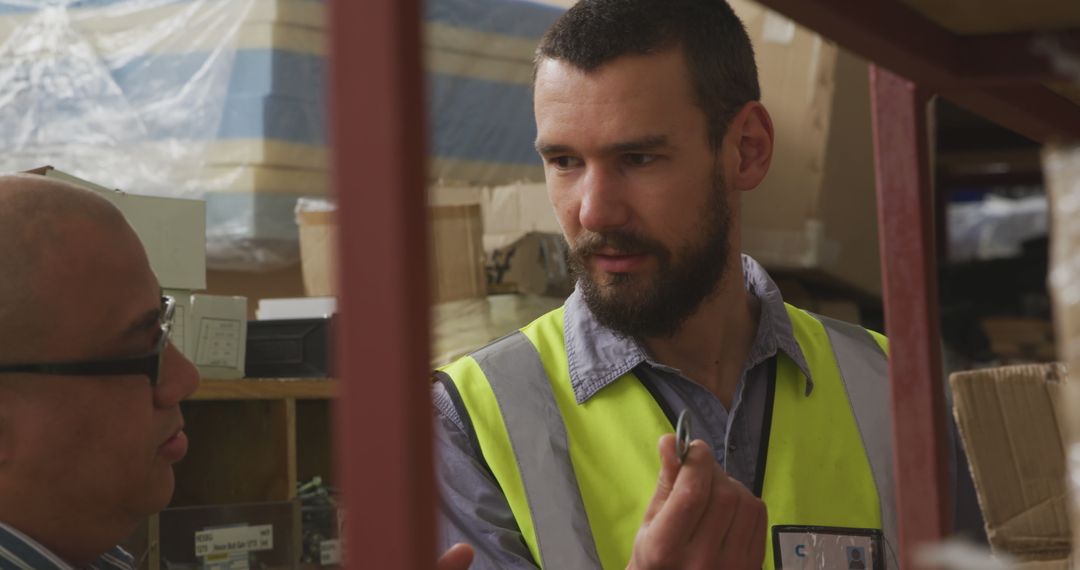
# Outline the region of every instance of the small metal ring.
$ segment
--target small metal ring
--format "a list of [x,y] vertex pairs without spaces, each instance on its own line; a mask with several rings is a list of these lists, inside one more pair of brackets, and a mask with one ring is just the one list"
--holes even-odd
[[680,464],[684,463],[689,451],[691,443],[691,420],[685,408],[680,414],[677,421],[676,432],[675,451]]

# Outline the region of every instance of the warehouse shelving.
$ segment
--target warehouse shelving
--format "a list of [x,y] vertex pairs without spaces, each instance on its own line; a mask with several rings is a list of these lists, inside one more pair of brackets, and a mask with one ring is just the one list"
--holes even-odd
[[[1080,139],[1080,100],[1038,44],[1076,50],[1080,43],[1080,3],[1070,0],[964,2],[960,0],[766,0],[762,3],[874,63],[872,82],[879,214],[887,328],[891,341],[890,369],[895,425],[902,567],[912,568],[911,545],[944,538],[949,528],[944,397],[940,361],[933,194],[931,190],[928,103],[936,94],[1040,143]],[[357,3],[337,0],[330,4],[334,175],[341,220],[342,309],[338,455],[348,511],[356,514],[346,536],[357,567],[429,568],[435,549],[434,496],[428,394],[425,383],[428,343],[427,284],[424,226],[425,138],[419,1],[375,0]]]

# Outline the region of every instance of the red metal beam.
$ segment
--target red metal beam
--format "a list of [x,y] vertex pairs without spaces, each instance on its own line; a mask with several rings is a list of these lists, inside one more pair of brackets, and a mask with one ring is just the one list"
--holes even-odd
[[[893,0],[759,0],[766,6],[831,39],[852,52],[917,83],[923,88],[944,95],[952,101],[1039,142],[1080,138],[1080,107],[1041,85],[1035,84],[986,85],[989,73],[981,62],[1003,48],[990,39],[965,39],[947,31],[903,3]],[[1045,73],[1048,69],[1044,62],[1036,67]],[[989,49],[994,53],[982,54],[979,49]]]
[[871,66],[871,86],[878,211],[886,325],[890,344],[889,369],[893,403],[893,420],[901,568],[913,568],[912,549],[919,544],[941,540],[951,532],[951,498],[949,494],[945,394],[942,379],[934,223],[934,199],[930,181],[927,95],[917,90],[912,83],[881,68]]
[[347,562],[351,568],[407,569],[432,567],[435,551],[434,494],[428,359],[427,228],[425,210],[426,127],[421,54],[421,13],[419,0],[334,0],[329,4],[332,170],[339,211],[339,319],[336,335],[337,373],[341,380],[339,397],[335,408],[337,467],[348,517],[346,521]]
[[1041,85],[1012,85],[999,85],[984,89],[957,90],[940,92],[942,96],[961,106],[1034,141],[1046,144],[1066,140],[1080,139],[1080,106]]
[[1073,81],[1063,70],[1055,66],[1048,50],[1053,49],[1064,51],[1080,58],[1080,31],[1057,31],[1051,32],[1004,34],[964,37],[962,41],[963,49],[960,74],[966,82],[990,84],[1026,82]]

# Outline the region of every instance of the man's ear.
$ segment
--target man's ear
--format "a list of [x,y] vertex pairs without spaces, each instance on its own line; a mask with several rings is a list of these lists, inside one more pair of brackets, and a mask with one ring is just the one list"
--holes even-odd
[[759,101],[750,101],[731,120],[725,141],[735,152],[735,162],[730,181],[734,190],[747,191],[754,189],[762,182],[768,172],[773,155],[774,135],[772,120],[766,108]]

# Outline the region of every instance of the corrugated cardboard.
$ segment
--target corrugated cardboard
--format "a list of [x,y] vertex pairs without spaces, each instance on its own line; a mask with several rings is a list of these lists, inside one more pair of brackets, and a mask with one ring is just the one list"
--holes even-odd
[[[480,204],[464,204],[431,206],[429,210],[431,227],[430,238],[432,300],[436,303],[486,296],[487,282],[484,270],[483,227]],[[336,252],[337,235],[334,211],[299,211],[296,216],[299,225],[304,287],[307,296],[332,296],[336,294]]]
[[119,208],[140,239],[146,251],[151,267],[163,288],[183,290],[201,290],[206,288],[206,204],[201,200],[170,198],[132,194],[107,188],[62,172],[50,166],[46,166],[27,172],[65,181],[98,192]]
[[484,256],[482,243],[483,227],[480,204],[450,206],[435,206],[430,208],[431,218],[431,249],[433,264],[431,277],[433,302],[438,303],[462,299],[484,297],[488,288],[484,268]]
[[774,122],[776,137],[770,172],[760,187],[742,196],[743,249],[769,269],[792,271],[880,296],[881,286],[879,265],[873,149],[867,64],[808,30],[756,4],[740,0],[732,0],[732,6],[745,23],[754,43],[764,103]]
[[1070,499],[1071,513],[1077,539],[1076,544],[1080,545],[1080,483],[1080,445],[1080,382],[1075,381],[1080,369],[1080,146],[1049,148],[1043,154],[1044,176],[1051,206],[1051,258],[1050,291],[1053,302],[1055,334],[1059,353],[1072,370],[1071,382],[1066,386],[1065,407],[1068,430],[1065,439],[1069,447],[1070,480],[1074,481]]
[[336,261],[337,257],[337,238],[335,212],[323,211],[298,211],[297,217],[304,287],[306,295],[316,297],[335,295],[337,287]]
[[1013,570],[1071,570],[1070,559],[1059,559],[1025,562],[1012,566]]
[[954,400],[954,413],[966,450],[989,540],[995,551],[1007,553],[1024,560],[1049,560],[1065,558],[1069,555],[1071,540],[1065,486],[1065,456],[1062,436],[1063,426],[1056,407],[1063,400],[1062,388],[1066,370],[1059,364],[1025,365],[956,373],[950,379]]
[[574,286],[565,261],[566,244],[544,185],[539,183],[520,183],[490,188],[444,185],[432,187],[429,196],[432,203],[442,205],[480,204],[483,216],[483,249],[485,253],[488,290],[491,294],[510,293],[523,293],[566,298]]

